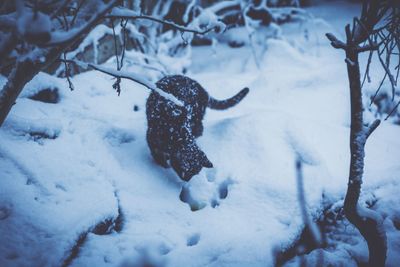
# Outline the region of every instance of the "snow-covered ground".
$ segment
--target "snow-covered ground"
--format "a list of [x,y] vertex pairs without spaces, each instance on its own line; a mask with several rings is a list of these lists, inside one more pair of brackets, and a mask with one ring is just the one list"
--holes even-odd
[[[214,165],[213,169],[204,170],[188,183],[182,182],[172,170],[162,168],[153,162],[145,138],[146,126],[145,103],[149,90],[130,81],[123,81],[121,97],[112,88],[113,80],[108,76],[92,71],[78,75],[72,79],[76,89],[71,92],[66,81],[42,73],[27,85],[0,131],[0,266],[138,266],[145,261],[154,264],[149,266],[193,267],[208,266],[223,267],[272,266],[277,252],[286,249],[298,239],[304,227],[297,198],[295,159],[300,156],[304,163],[304,179],[308,210],[312,218],[319,218],[327,203],[340,207],[347,185],[349,158],[349,105],[347,73],[342,52],[332,48],[324,36],[325,32],[332,31],[340,35],[344,24],[358,11],[357,6],[338,1],[332,1],[309,10],[326,18],[284,26],[282,30],[284,40],[268,40],[266,53],[260,58],[261,68],[256,68],[252,52],[248,46],[234,49],[222,44],[215,47],[197,47],[193,49],[192,65],[187,75],[201,83],[213,97],[222,99],[231,96],[244,87],[250,87],[250,93],[240,104],[226,111],[206,111],[205,132],[197,141]],[[389,245],[387,266],[395,266],[400,259],[400,236],[399,183],[400,127],[384,121],[367,142],[362,201],[366,203],[374,203],[373,208],[384,216]],[[330,245],[323,250],[325,266],[357,266],[357,261],[366,261],[367,248],[362,238],[348,222],[341,220],[329,235]],[[28,98],[43,88],[57,88],[61,98],[57,104],[45,103]],[[320,251],[315,250],[307,257],[311,262]],[[297,257],[286,264],[297,266]],[[341,14],[340,19],[331,14]]]

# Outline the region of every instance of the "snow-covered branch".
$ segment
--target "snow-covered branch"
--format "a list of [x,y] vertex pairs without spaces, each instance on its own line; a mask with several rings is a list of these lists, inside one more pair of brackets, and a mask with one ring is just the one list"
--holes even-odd
[[125,71],[118,70],[111,68],[109,68],[95,64],[90,64],[90,63],[86,65],[91,68],[109,75],[113,76],[117,78],[121,78],[130,80],[140,84],[149,89],[156,92],[163,97],[171,101],[175,104],[180,106],[184,106],[184,103],[171,94],[165,92],[158,88],[155,84],[132,73]]
[[368,138],[376,129],[380,124],[382,122],[378,119],[376,120],[367,128],[366,135],[366,139],[368,139]]
[[91,19],[85,24],[79,28],[75,28],[69,31],[63,32],[55,32],[51,34],[51,38],[49,42],[44,45],[49,46],[53,46],[72,42],[78,38],[79,38],[84,34],[85,34],[103,19],[108,12],[118,3],[118,0],[111,0],[108,4],[104,6],[102,10],[100,10],[97,14],[93,15]]
[[326,36],[331,42],[332,47],[336,48],[337,49],[346,49],[346,47],[347,47],[345,43],[339,40],[336,36],[331,33],[327,33]]
[[120,19],[131,19],[133,20],[138,19],[142,19],[154,21],[162,24],[167,25],[177,30],[184,32],[188,32],[196,34],[205,34],[211,31],[221,32],[225,27],[223,23],[219,22],[209,23],[208,27],[204,29],[196,28],[191,28],[179,25],[173,22],[161,19],[156,17],[145,15],[140,14],[136,12],[125,8],[115,7],[112,11],[107,17],[115,19],[119,18]]
[[130,72],[119,70],[112,68],[106,67],[96,64],[88,63],[76,60],[60,60],[64,62],[76,64],[82,68],[86,69],[90,68],[117,78],[123,79],[127,79],[135,82],[151,90],[157,92],[161,96],[171,101],[175,104],[179,106],[184,106],[184,103],[178,99],[173,95],[165,92],[158,88],[154,83],[135,74]]

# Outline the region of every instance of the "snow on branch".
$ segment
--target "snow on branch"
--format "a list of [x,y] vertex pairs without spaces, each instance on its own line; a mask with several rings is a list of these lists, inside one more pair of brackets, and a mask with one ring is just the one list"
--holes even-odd
[[133,73],[109,68],[95,64],[88,63],[87,66],[96,70],[115,77],[118,78],[122,78],[130,80],[140,84],[151,90],[156,92],[163,97],[171,101],[175,104],[179,106],[184,106],[184,103],[171,94],[165,92],[160,89],[153,83]]
[[332,48],[333,47],[337,49],[346,49],[347,47],[345,43],[339,40],[336,36],[331,33],[326,33],[326,37],[331,41]]
[[82,26],[78,28],[73,29],[69,31],[63,32],[56,32],[52,33],[51,38],[49,42],[45,43],[45,46],[54,46],[72,42],[81,36],[86,33],[93,27],[102,19],[105,17],[105,16],[110,10],[112,8],[120,1],[117,0],[112,0],[106,5],[105,5],[103,9],[96,14],[92,16],[92,17],[87,23]]
[[179,25],[173,22],[161,19],[156,17],[145,15],[140,14],[134,11],[124,8],[114,7],[111,13],[106,17],[117,19],[117,18],[122,19],[144,19],[154,21],[166,25],[170,26],[180,31],[184,32],[188,32],[196,34],[205,34],[212,31],[220,32],[225,29],[225,24],[219,21],[209,21],[207,27],[203,30],[198,27],[194,28],[191,28]]
[[376,129],[380,124],[382,122],[378,119],[376,120],[367,128],[366,133],[366,140],[372,133],[372,132],[376,130]]
[[144,79],[138,75],[130,72],[124,71],[119,70],[102,66],[97,64],[88,63],[76,60],[60,60],[62,61],[75,64],[85,69],[90,68],[112,76],[121,79],[127,79],[135,82],[140,84],[145,87],[157,93],[161,96],[171,101],[175,104],[179,106],[184,106],[184,103],[171,94],[167,93],[160,89],[153,83],[146,79]]

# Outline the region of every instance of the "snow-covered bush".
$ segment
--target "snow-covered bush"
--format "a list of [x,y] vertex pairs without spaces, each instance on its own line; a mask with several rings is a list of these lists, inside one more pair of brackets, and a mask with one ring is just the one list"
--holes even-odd
[[[116,61],[117,68],[124,67],[146,76],[152,81],[168,74],[184,73],[191,62],[190,59],[191,51],[190,47],[196,33],[207,32],[213,29],[216,32],[221,32],[226,28],[213,11],[194,5],[195,1],[188,3],[177,1],[146,1],[138,3],[126,3],[124,8],[115,9],[110,16],[110,20],[98,26],[86,36],[82,43],[67,55],[68,60],[78,60],[97,64],[101,64],[110,59]],[[86,70],[77,64],[69,66],[68,73],[62,63],[56,72],[62,76],[70,75]]]

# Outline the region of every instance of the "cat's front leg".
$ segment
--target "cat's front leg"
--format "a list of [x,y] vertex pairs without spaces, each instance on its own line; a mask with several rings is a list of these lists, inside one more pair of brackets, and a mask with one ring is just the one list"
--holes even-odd
[[168,154],[157,149],[152,149],[150,146],[151,153],[155,162],[165,168],[169,168],[170,166],[168,162],[169,158],[169,154]]
[[203,125],[201,121],[199,122],[192,123],[191,127],[193,136],[196,138],[200,137],[201,136],[202,136],[204,128],[203,129]]
[[166,153],[164,149],[162,149],[163,147],[162,142],[159,141],[160,137],[160,136],[156,135],[154,131],[150,128],[149,128],[147,132],[147,142],[152,156],[155,162],[165,168],[169,168],[170,166],[168,162],[169,158],[169,153]]

